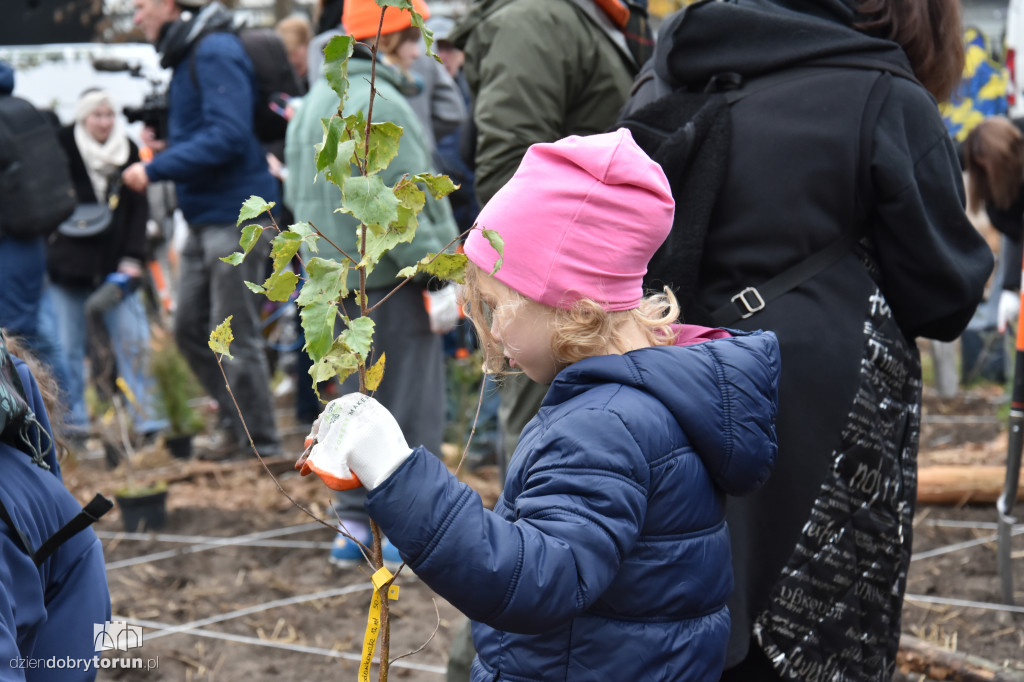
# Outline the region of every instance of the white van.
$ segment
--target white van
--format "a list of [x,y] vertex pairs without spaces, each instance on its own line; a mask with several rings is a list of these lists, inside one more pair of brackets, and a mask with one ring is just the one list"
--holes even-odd
[[[82,91],[92,87],[99,87],[109,91],[119,107],[141,105],[145,96],[157,89],[164,89],[170,78],[170,72],[160,67],[159,58],[152,45],[135,43],[106,44],[100,43],[75,43],[67,44],[0,46],[0,60],[7,62],[15,70],[15,88],[13,93],[41,108],[54,110],[64,125],[73,122],[75,105]],[[134,77],[127,71],[100,71],[93,66],[96,61],[124,67],[136,67],[140,77]]]

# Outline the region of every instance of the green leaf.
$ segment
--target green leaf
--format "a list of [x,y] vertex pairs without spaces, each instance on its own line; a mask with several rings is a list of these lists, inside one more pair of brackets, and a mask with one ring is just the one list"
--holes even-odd
[[347,280],[349,269],[349,263],[347,259],[340,261],[313,257],[306,264],[307,278],[298,296],[297,303],[300,306],[322,303],[335,302],[348,295]]
[[332,162],[336,159],[339,145],[346,131],[344,119],[336,116],[328,118],[320,118],[324,135],[323,140],[314,147],[315,151],[314,160],[318,172],[323,171]]
[[373,268],[379,261],[381,257],[400,243],[412,242],[415,236],[416,228],[416,222],[415,215],[407,218],[406,222],[411,224],[402,225],[400,219],[385,230],[370,230],[367,234],[365,254],[361,264],[368,268],[367,273],[371,272]]
[[366,124],[364,113],[361,110],[342,118],[345,123],[345,128],[349,139],[354,139],[363,140]]
[[499,256],[490,274],[493,276],[501,267],[503,262],[503,257],[504,243],[498,232],[486,228],[482,228],[482,235],[488,240],[490,244],[497,252]]
[[268,211],[276,205],[275,202],[268,202],[257,196],[253,195],[243,203],[236,225],[241,225],[242,223],[255,218]]
[[[348,84],[347,73],[348,60],[352,55],[355,41],[348,35],[338,35],[331,39],[324,48],[325,61],[323,69],[328,83],[338,96],[342,103],[346,100]],[[311,76],[310,83],[314,80]]]
[[276,236],[273,241],[271,254],[273,259],[273,269],[276,274],[289,265],[301,246],[302,240],[301,236],[295,232],[287,231],[283,231]]
[[418,215],[425,205],[425,193],[409,180],[403,179],[394,188],[395,196],[399,199],[398,218],[395,225],[400,229],[405,228],[411,228],[415,229],[418,225]]
[[451,179],[446,175],[435,175],[428,173],[420,173],[412,177],[413,181],[424,183],[428,190],[435,199],[439,199],[452,193],[457,187]]
[[425,207],[426,196],[424,192],[417,187],[414,183],[404,180],[398,183],[394,189],[394,193],[399,202],[402,207],[412,211],[414,215],[419,213]]
[[318,171],[323,171],[327,180],[341,188],[351,174],[352,158],[356,143],[351,139],[345,123],[345,119],[335,117],[328,119],[320,119],[324,130],[324,140],[316,146],[315,162]]
[[208,343],[209,347],[217,354],[234,359],[230,352],[230,345],[233,340],[233,334],[230,323],[233,316],[229,316],[211,332]]
[[266,294],[265,288],[261,285],[246,281],[245,280],[245,284],[252,292],[259,294]]
[[[433,31],[426,26],[422,16],[414,9],[410,6],[409,10],[411,14],[411,21],[412,25],[420,29],[422,35],[424,40],[426,54],[434,58],[437,62],[442,63],[441,59],[433,50],[434,36]],[[378,4],[382,0],[377,0]]]
[[345,140],[339,144],[336,159],[330,163],[325,171],[325,177],[333,184],[341,189],[352,173],[352,159],[356,144],[356,140]]
[[258,242],[263,233],[264,229],[269,229],[259,225],[248,225],[242,229],[239,244],[243,249],[246,256]]
[[305,335],[305,349],[313,361],[321,359],[329,350],[334,340],[334,326],[337,315],[337,306],[333,304],[324,302],[318,302],[303,306],[300,312],[301,325]]
[[303,244],[305,244],[310,251],[314,253],[318,253],[318,246],[319,236],[311,225],[307,222],[301,222],[289,226],[289,231],[299,235]]
[[242,229],[239,244],[243,248],[244,252],[236,252],[226,257],[219,259],[224,262],[235,266],[239,265],[258,242],[264,230],[269,228],[256,224],[251,224],[246,226]]
[[336,377],[340,382],[358,370],[360,358],[358,354],[344,347],[340,340],[335,340],[329,352],[314,363],[309,372],[313,379],[315,385]]
[[379,386],[384,374],[386,357],[386,353],[382,353],[378,360],[372,367],[368,368],[365,377],[365,381],[366,389],[371,392],[375,391]]
[[264,283],[264,292],[269,300],[282,302],[287,301],[295,290],[298,282],[298,276],[293,272],[289,270],[278,272],[274,272]]
[[[392,122],[371,123],[370,130],[366,169],[365,173],[369,175],[384,170],[397,155],[399,148],[399,142],[404,129]],[[364,151],[361,147],[360,152]]]
[[374,327],[373,319],[363,316],[347,322],[347,329],[342,332],[340,339],[345,346],[359,355],[362,360],[365,360],[371,349]]
[[352,177],[346,182],[342,192],[343,196],[342,206],[344,211],[351,214],[362,223],[369,225],[387,226],[397,220],[399,202],[391,188],[387,187],[379,176]]
[[429,254],[412,266],[404,268],[397,273],[396,278],[407,278],[421,273],[428,274],[446,280],[463,283],[468,259],[464,254],[452,254],[443,253],[439,254]]

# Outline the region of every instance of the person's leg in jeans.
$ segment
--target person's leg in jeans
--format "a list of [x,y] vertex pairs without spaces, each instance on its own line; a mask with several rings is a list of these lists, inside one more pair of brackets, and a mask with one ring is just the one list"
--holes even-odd
[[85,301],[89,294],[88,290],[58,285],[50,285],[50,296],[56,324],[56,337],[66,362],[66,387],[68,410],[65,422],[75,431],[84,431],[89,429],[89,421],[84,399],[85,379],[85,370],[84,366],[86,343]]
[[[54,378],[64,394],[67,394],[68,378],[68,369],[64,351],[58,340],[57,323],[49,283],[43,289],[39,302],[37,330],[37,336],[31,341],[32,347],[38,358],[47,364]],[[67,408],[67,395],[62,395],[63,403]]]
[[116,362],[118,376],[124,379],[132,393],[134,401],[131,406],[134,430],[141,434],[149,434],[167,427],[168,421],[158,417],[152,393],[153,384],[149,370],[149,335],[148,318],[138,290],[129,294],[119,304],[104,315],[104,321],[113,342],[113,352]]
[[[245,286],[244,281],[259,282],[270,247],[269,235],[260,241],[240,266],[232,266],[219,260],[238,249],[239,229],[232,225],[193,228],[182,252],[179,300],[175,324],[175,337],[181,350],[204,389],[218,402],[222,418],[227,418],[240,444],[248,444],[241,418],[234,406],[236,401],[258,451],[264,455],[278,455],[281,449],[275,425],[269,373],[259,322],[258,297]],[[222,363],[232,391],[227,390],[215,356],[208,346],[209,333],[230,315],[234,339],[231,348],[234,359],[223,358]]]

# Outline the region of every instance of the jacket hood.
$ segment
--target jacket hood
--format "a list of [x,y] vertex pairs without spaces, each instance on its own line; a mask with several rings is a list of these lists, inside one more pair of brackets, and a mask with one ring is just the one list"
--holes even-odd
[[544,406],[558,404],[598,386],[611,383],[625,385],[647,393],[666,406],[678,422],[716,484],[731,496],[747,494],[763,485],[774,465],[777,451],[776,422],[780,365],[779,346],[774,333],[713,330],[689,325],[678,325],[681,345],[644,348],[621,355],[611,355],[588,358],[574,364],[559,373],[544,399]]
[[0,61],[0,94],[12,94],[14,87],[14,71],[12,67],[5,62]]
[[710,77],[720,73],[731,72],[750,77],[811,61],[855,57],[858,62],[876,62],[883,68],[905,71],[908,78],[914,78],[909,62],[899,44],[860,32],[854,26],[857,16],[852,6],[856,0],[726,0],[717,2],[697,3],[673,15],[661,28],[653,59],[656,73],[669,84],[703,86]]
[[[463,18],[457,22],[448,35],[446,39],[460,49],[465,49],[469,36],[477,25],[491,14],[506,6],[516,2],[516,0],[476,0],[471,6]],[[647,8],[647,0],[633,0],[632,4],[637,5],[645,9]],[[575,2],[583,2],[583,0],[569,0]],[[559,0],[548,0],[554,2]]]
[[515,2],[515,0],[479,0],[472,4],[464,16],[456,24],[450,32],[447,39],[459,49],[464,49],[469,36],[477,25],[492,13],[505,6]]
[[165,68],[174,68],[184,59],[193,45],[201,38],[209,33],[221,31],[231,31],[236,27],[234,14],[220,3],[215,1],[210,3],[194,14],[185,12],[178,20],[164,25],[156,50],[162,55],[161,66]]

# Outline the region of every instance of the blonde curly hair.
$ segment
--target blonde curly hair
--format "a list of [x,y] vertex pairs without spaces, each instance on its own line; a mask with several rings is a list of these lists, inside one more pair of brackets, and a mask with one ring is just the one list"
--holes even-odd
[[[591,299],[579,299],[568,309],[553,309],[551,353],[558,366],[565,367],[588,357],[625,352],[629,349],[624,338],[626,329],[639,329],[651,346],[672,345],[677,337],[671,326],[679,321],[680,309],[674,294],[666,287],[664,291],[644,297],[636,308],[623,311],[607,311]],[[481,279],[490,276],[473,263],[469,263],[461,296],[464,312],[474,325],[484,356],[484,371],[495,374],[508,374],[513,373],[507,365],[502,344],[490,331],[494,313],[515,315],[515,309],[528,303],[540,304],[505,286],[511,295],[511,301],[503,304],[500,311],[493,310],[483,302],[480,286]]]

